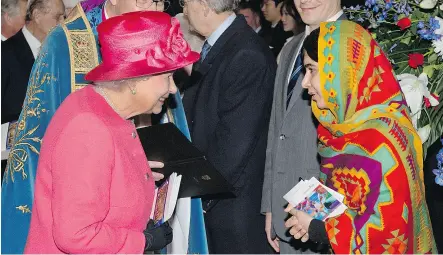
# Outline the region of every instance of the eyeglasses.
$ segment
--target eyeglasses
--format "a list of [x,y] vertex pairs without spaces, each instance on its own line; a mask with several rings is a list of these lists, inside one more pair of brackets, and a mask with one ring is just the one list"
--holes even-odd
[[193,0],[179,0],[179,3],[182,8],[186,6],[185,5],[189,2]]
[[136,0],[136,6],[142,9],[149,9],[154,3],[156,7],[156,10],[163,9],[161,10],[165,11],[169,8],[170,4],[170,1],[168,0]]

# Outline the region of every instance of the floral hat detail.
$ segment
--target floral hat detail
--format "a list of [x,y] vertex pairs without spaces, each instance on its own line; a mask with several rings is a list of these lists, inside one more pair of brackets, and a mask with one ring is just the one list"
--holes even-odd
[[106,20],[97,27],[103,62],[86,75],[85,79],[91,81],[110,81],[127,79],[163,73],[179,69],[195,62],[199,59],[199,53],[191,51],[189,44],[184,40],[180,25],[178,20],[163,12],[151,11],[144,11],[140,12],[133,12],[114,17]]

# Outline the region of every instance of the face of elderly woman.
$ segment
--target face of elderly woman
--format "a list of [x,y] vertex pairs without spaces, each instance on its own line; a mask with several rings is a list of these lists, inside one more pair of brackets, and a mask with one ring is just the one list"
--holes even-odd
[[163,73],[165,74],[156,75],[152,76],[145,80],[141,80],[137,82],[136,87],[136,95],[138,95],[137,103],[140,107],[143,113],[152,113],[157,114],[161,112],[163,104],[170,94],[174,94],[177,92],[177,88],[174,82],[172,77],[172,73]]
[[320,77],[318,67],[318,63],[311,59],[305,51],[304,56],[304,66],[306,70],[306,72],[303,80],[302,83],[303,88],[307,89],[310,96],[311,95],[312,96],[312,100],[316,101],[318,108],[322,109],[326,108],[326,104],[323,97],[321,92],[320,81]]

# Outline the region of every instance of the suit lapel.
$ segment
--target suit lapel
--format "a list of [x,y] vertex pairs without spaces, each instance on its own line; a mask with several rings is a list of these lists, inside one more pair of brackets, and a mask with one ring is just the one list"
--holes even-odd
[[289,104],[287,108],[286,106],[287,94],[287,89],[288,85],[298,54],[299,50],[302,45],[305,34],[303,33],[297,38],[292,39],[294,40],[298,39],[298,42],[295,47],[293,47],[291,53],[290,51],[290,56],[289,61],[287,66],[291,67],[287,69],[287,73],[285,75],[285,80],[283,92],[283,95],[282,95],[284,99],[282,103],[283,103],[284,114],[285,118],[287,114],[298,98],[301,91],[300,80],[300,79],[302,75],[300,75],[294,88],[292,96]]
[[237,16],[233,22],[221,35],[216,42],[211,48],[209,52],[203,62],[199,64],[195,70],[199,72],[201,77],[202,77],[209,71],[212,66],[212,63],[216,60],[218,55],[222,52],[227,42],[237,33],[238,29],[244,26],[245,22],[243,16]]

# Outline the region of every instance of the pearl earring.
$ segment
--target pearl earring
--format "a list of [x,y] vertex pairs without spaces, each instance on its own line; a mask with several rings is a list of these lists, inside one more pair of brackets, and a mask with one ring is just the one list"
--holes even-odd
[[134,95],[136,94],[136,89],[134,88],[130,88],[132,87],[128,86],[133,96]]

